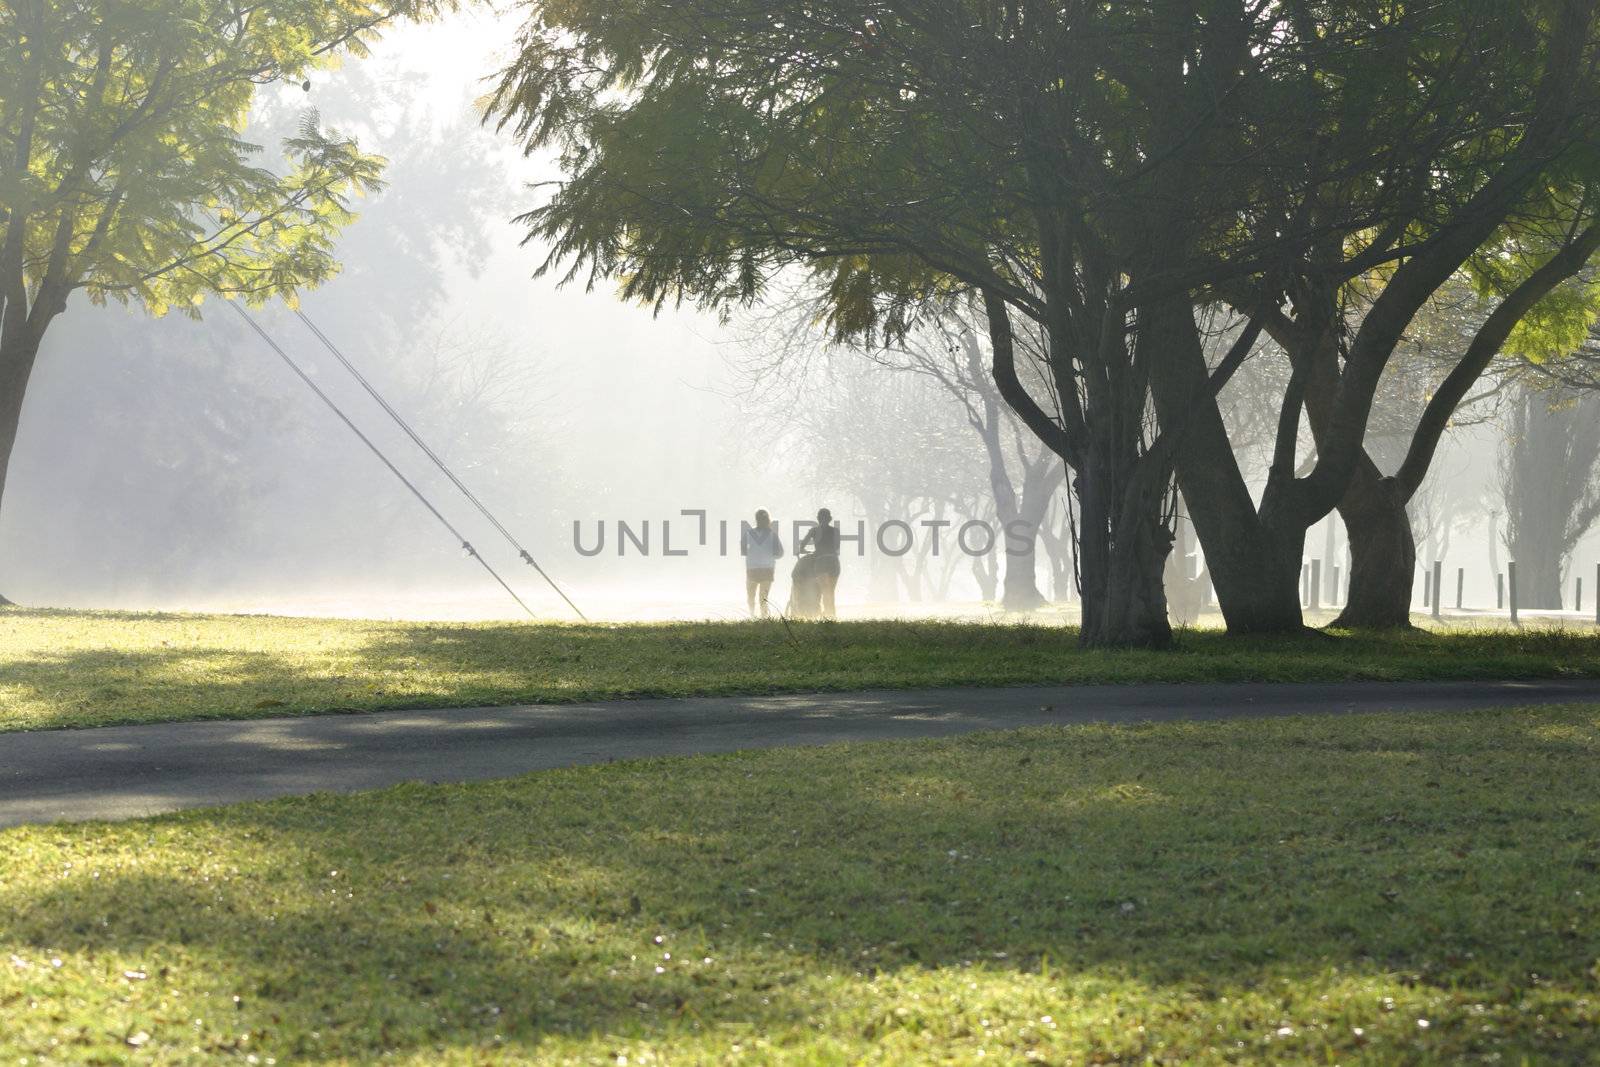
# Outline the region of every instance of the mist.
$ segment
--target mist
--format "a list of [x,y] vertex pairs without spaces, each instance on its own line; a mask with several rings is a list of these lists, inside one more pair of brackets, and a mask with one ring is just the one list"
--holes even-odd
[[[534,278],[547,253],[513,223],[559,170],[478,121],[484,73],[499,66],[512,21],[477,11],[435,26],[399,28],[336,72],[263,94],[247,137],[265,145],[264,162],[307,109],[389,159],[385,188],[360,204],[361,218],[338,239],[339,276],[304,295],[300,309],[370,378],[583,612],[593,619],[734,619],[745,615],[738,533],[759,507],[771,511],[790,546],[819,507],[829,507],[847,538],[838,602],[845,616],[999,617],[1007,595],[1005,536],[983,553],[956,542],[963,523],[1002,532],[993,457],[976,427],[986,384],[946,350],[950,327],[920,326],[896,344],[840,344],[807,302],[804,276],[758,306],[722,316],[676,305],[645,307],[619,300],[612,283],[559,285],[561,272]],[[414,496],[218,298],[197,318],[92,304],[80,294],[46,339],[28,398],[0,532],[9,596],[24,605],[415,618],[521,618],[525,612]],[[1410,511],[1418,543],[1415,604],[1435,559],[1446,578],[1447,606],[1488,612],[1504,604],[1509,480],[1559,461],[1511,456],[1527,366],[1517,366],[1458,417]],[[562,598],[455,489],[341,368],[294,311],[276,302],[255,317],[542,619],[576,618]],[[1065,474],[1039,470],[1029,522],[1042,529],[1023,609],[1044,620],[1073,621],[1077,597],[1071,497]],[[1575,583],[1600,563],[1592,513],[1548,520],[1563,525],[1536,609],[1576,613]],[[1270,404],[1284,361],[1270,350],[1252,358],[1223,397],[1234,430],[1271,425]],[[1337,512],[1311,530],[1305,552],[1323,578],[1316,602],[1338,604],[1350,563]],[[1017,493],[1046,453],[1002,403],[989,413],[1002,467]],[[1178,517],[1180,548],[1168,580],[1204,582],[1204,556]],[[1270,459],[1270,433],[1242,454],[1258,494]],[[1386,474],[1400,461],[1376,425],[1368,447]],[[1577,479],[1592,482],[1594,457],[1556,442],[1561,464],[1589,462]],[[1406,381],[1391,367],[1392,387],[1425,395],[1431,364]],[[988,366],[988,338],[975,326],[976,369]],[[1216,610],[1206,588],[1186,623]],[[1544,407],[1567,411],[1580,400],[1560,395]],[[1593,489],[1577,487],[1578,512],[1589,510]],[[1538,518],[1521,516],[1526,553]]]

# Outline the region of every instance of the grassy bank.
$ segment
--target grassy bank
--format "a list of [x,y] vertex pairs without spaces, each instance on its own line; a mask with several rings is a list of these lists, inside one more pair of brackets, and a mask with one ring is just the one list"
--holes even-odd
[[0,609],[0,731],[165,720],[232,718],[406,707],[576,701],[607,698],[931,686],[1106,682],[1396,680],[1600,676],[1600,637],[1581,631],[1420,633],[1397,639],[1361,636],[1244,640],[1208,631],[1191,632],[1170,652],[1082,652],[1075,647],[1075,633],[1058,627],[891,622],[826,624],[728,623],[633,625],[443,624],[259,617],[56,612]]
[[1600,814],[1600,711],[1568,709],[1486,714],[1382,716],[1016,732],[940,742],[882,744],[590,767],[463,787],[408,786],[356,797],[308,797],[121,824],[28,828],[0,834],[0,1060],[196,1062],[253,1055],[261,1062],[347,1062],[388,1054],[404,1062],[769,1062],[1020,1062],[1592,1063],[1600,1056],[1600,855],[1593,831]]

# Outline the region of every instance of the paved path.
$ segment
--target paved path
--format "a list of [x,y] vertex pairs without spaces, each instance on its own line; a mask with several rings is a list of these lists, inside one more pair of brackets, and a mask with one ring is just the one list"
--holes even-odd
[[535,770],[618,759],[877,739],[933,737],[1042,724],[1122,723],[1396,710],[1467,709],[1541,703],[1600,702],[1600,681],[1515,682],[1085,686],[883,691],[812,695],[619,701],[572,705],[412,711],[0,734],[0,826],[68,819],[125,818],[189,807],[320,791],[355,791],[409,781],[449,782],[511,776]]

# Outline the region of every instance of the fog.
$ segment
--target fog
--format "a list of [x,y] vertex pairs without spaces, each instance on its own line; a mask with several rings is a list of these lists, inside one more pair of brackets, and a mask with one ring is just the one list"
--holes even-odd
[[[342,274],[304,297],[302,308],[450,464],[590,618],[742,618],[745,608],[738,528],[760,506],[778,518],[786,545],[820,505],[830,507],[847,535],[865,528],[864,555],[847,545],[839,595],[841,615],[996,616],[993,564],[952,544],[963,521],[996,522],[989,466],[962,399],[937,377],[893,359],[833,347],[806,314],[759,308],[724,320],[692,309],[630,307],[611,290],[533,278],[546,250],[524,246],[513,220],[557,173],[549,160],[523,158],[506,138],[479,126],[474,103],[510,34],[507,20],[472,12],[439,25],[393,31],[369,57],[314,79],[310,91],[273,88],[248,135],[268,151],[306,108],[390,159],[386,189],[370,199],[339,245]],[[219,299],[198,320],[76,302],[49,333],[31,386],[0,531],[8,597],[29,605],[428,618],[518,618],[524,614],[438,522]],[[1414,507],[1420,605],[1424,562],[1442,560],[1450,608],[1461,567],[1465,607],[1492,608],[1507,555],[1502,480],[1513,389],[1483,398],[1450,434]],[[567,606],[396,428],[289,309],[274,305],[256,319],[461,531],[541,618],[573,618]],[[1035,576],[1052,618],[1071,618],[1071,557],[1040,549]],[[1312,530],[1306,548],[1333,596],[1333,566],[1349,573],[1336,516]],[[1600,543],[1584,531],[1559,580],[1565,593],[1600,560]],[[1002,414],[999,432],[1020,488],[1022,462],[1040,447]],[[1064,481],[1046,486],[1041,521],[1059,537],[1070,533]],[[909,554],[891,556],[875,532],[900,520],[917,538]],[[630,542],[619,556],[619,522],[650,538],[648,555]],[[1248,395],[1252,368],[1230,390]],[[1369,451],[1384,465],[1380,429]],[[1242,399],[1230,417],[1253,418]]]

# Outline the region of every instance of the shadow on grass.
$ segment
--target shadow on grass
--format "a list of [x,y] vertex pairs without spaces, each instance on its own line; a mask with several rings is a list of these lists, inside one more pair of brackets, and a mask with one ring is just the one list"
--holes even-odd
[[[235,1027],[258,1033],[256,1052],[325,1057],[500,1047],[540,1056],[564,1040],[686,1040],[696,1034],[860,1029],[901,989],[983,1006],[981,984],[1019,982],[1066,1021],[1079,1011],[1139,1018],[1172,1049],[1199,1055],[1215,1024],[1254,1038],[1318,1014],[1367,1029],[1362,1054],[1380,1060],[1502,1053],[1581,1063],[1600,1052],[1589,1009],[1600,915],[1589,898],[1600,862],[1592,821],[1600,803],[1596,712],[1567,712],[1024,731],[917,746],[898,744],[620,764],[447,789],[409,786],[351,798],[316,797],[178,816],[146,824],[32,830],[1,841],[26,868],[0,890],[0,913],[14,916],[0,944],[33,960],[46,953],[173,971],[170,981],[242,997]],[[1430,1013],[1431,1031],[1385,1011],[1383,996]],[[1086,1020],[1078,1041],[1110,1040]]]
[[401,624],[228,617],[77,615],[7,610],[6,625],[17,627],[0,638],[0,730],[401,708],[585,701],[601,699],[977,685],[1174,682],[1498,679],[1600,676],[1600,636],[1557,632],[1324,636],[1236,639],[1210,632],[1190,632],[1169,652],[1078,650],[1072,630],[1041,626],[878,622],[830,624],[723,623],[602,626]]

